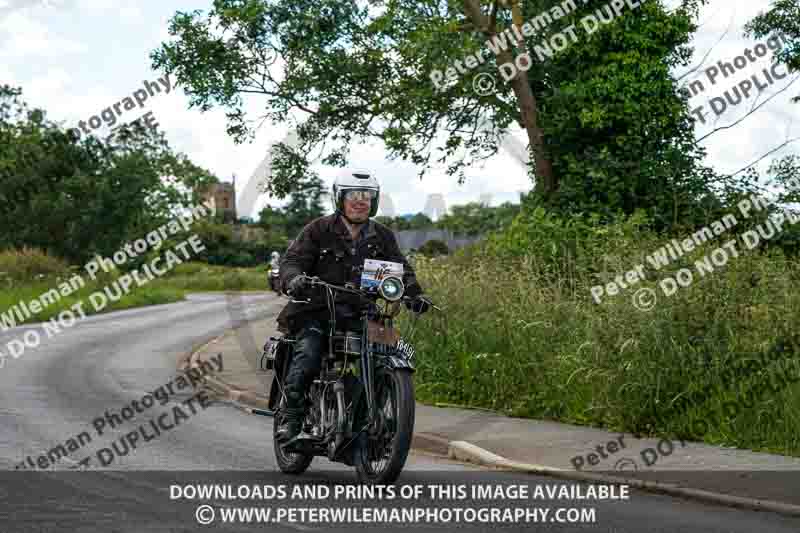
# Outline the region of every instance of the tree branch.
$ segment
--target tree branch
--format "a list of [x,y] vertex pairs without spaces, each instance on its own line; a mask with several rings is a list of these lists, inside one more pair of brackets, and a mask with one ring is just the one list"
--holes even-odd
[[782,89],[772,95],[759,105],[751,110],[738,120],[728,125],[717,128],[708,133],[697,140],[698,143],[702,141],[717,132],[723,130],[736,126],[766,104],[772,99],[786,90],[800,77],[800,75],[797,76]]
[[800,140],[800,137],[797,137],[785,140],[784,142],[773,149],[769,151],[757,159],[746,166],[740,169],[733,173],[723,176],[723,178],[730,178],[750,168],[768,156],[784,147],[793,142]]
[[728,26],[720,37],[717,41],[705,54],[699,63],[688,71],[676,79],[676,81],[680,81],[687,76],[695,72],[704,65],[706,60],[711,53],[714,49],[722,40],[728,33],[731,28],[733,24],[733,18],[731,18]]

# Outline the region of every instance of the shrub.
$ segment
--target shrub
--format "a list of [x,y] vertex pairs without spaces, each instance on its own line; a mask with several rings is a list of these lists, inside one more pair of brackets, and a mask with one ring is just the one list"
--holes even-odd
[[0,252],[0,276],[17,281],[25,281],[34,280],[39,277],[53,277],[68,273],[68,265],[64,260],[48,254],[40,249],[26,247],[19,250],[12,249]]
[[[429,402],[446,402],[499,410],[511,415],[607,427],[620,431],[667,436],[800,456],[800,447],[795,437],[800,427],[800,386],[789,384],[771,389],[781,368],[800,364],[800,348],[762,359],[759,354],[786,343],[800,326],[800,263],[787,259],[778,246],[766,251],[746,251],[703,277],[692,266],[731,237],[720,236],[656,271],[643,258],[671,239],[644,230],[641,218],[625,219],[604,226],[590,221],[560,220],[540,211],[519,216],[512,228],[483,245],[467,247],[443,261],[420,260],[416,272],[426,290],[447,312],[430,314],[416,326],[412,341],[421,357],[416,378],[419,400]],[[599,304],[591,296],[591,287],[609,280],[643,262],[646,279],[615,296],[605,295]],[[666,297],[658,283],[683,268],[695,270],[694,283]],[[731,415],[722,409],[726,401],[742,397],[744,390],[767,391],[758,402]],[[650,311],[636,308],[634,297],[642,287],[652,291],[659,301]],[[699,430],[707,420],[708,432]]]
[[436,239],[431,239],[423,244],[419,249],[418,252],[419,253],[429,257],[441,255],[448,255],[450,251],[447,245],[444,241]]

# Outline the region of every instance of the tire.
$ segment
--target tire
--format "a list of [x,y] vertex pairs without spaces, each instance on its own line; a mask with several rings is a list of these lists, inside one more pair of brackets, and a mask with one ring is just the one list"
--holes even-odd
[[[384,424],[394,429],[390,442],[390,450],[387,457],[382,457],[380,465],[376,465],[376,442],[369,438],[367,431],[362,432],[357,441],[355,452],[355,463],[357,475],[360,482],[368,484],[390,484],[395,482],[404,467],[411,447],[415,418],[414,386],[411,371],[398,369],[384,371],[376,376],[376,413],[384,412],[384,418],[390,411],[395,418],[395,423]],[[391,396],[394,406],[389,406],[387,400]],[[366,410],[366,403],[362,405]]]
[[273,421],[273,444],[276,461],[281,471],[286,474],[299,475],[306,471],[314,459],[314,455],[294,452],[290,453],[284,451],[278,439],[277,433],[278,429],[283,423],[283,409],[285,405],[285,398],[282,398],[275,413],[275,417]]

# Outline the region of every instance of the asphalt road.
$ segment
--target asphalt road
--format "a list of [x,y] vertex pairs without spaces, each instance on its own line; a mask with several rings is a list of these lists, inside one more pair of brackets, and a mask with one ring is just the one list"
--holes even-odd
[[[241,319],[274,315],[283,303],[271,296],[247,295],[230,302],[222,295],[195,295],[186,302],[115,313],[87,318],[15,359],[7,358],[0,370],[0,523],[0,532],[36,531],[125,532],[269,529],[273,531],[350,530],[360,528],[398,531],[409,526],[401,524],[323,524],[304,519],[291,524],[285,514],[280,523],[220,524],[222,506],[298,507],[359,508],[364,505],[387,508],[514,507],[551,509],[544,523],[490,524],[468,521],[413,525],[418,531],[487,530],[647,532],[795,532],[800,530],[800,520],[764,513],[719,507],[670,497],[633,491],[625,501],[507,501],[431,499],[429,493],[416,500],[347,500],[327,498],[316,500],[214,500],[211,507],[216,519],[213,526],[198,525],[195,514],[200,500],[173,497],[171,486],[205,483],[258,486],[292,485],[297,479],[277,473],[271,443],[272,419],[248,414],[227,405],[213,404],[204,410],[195,400],[192,410],[185,402],[194,392],[174,387],[163,406],[158,400],[112,430],[108,421],[99,436],[96,419],[112,420],[124,407],[176,379],[175,362],[181,354],[238,323]],[[467,491],[480,484],[513,484],[558,486],[571,483],[540,477],[487,471],[414,452],[400,481],[405,485],[421,485],[426,492],[433,485],[462,485]],[[318,458],[300,482],[305,486],[353,484],[353,470]],[[48,470],[14,470],[30,455],[33,461],[60,444],[73,449]],[[596,508],[594,524],[552,523],[557,507]],[[120,437],[145,427],[135,449],[124,450]],[[0,334],[0,346],[30,329],[42,329],[31,325]],[[171,427],[156,435],[156,421],[150,428],[146,423],[164,414]],[[105,468],[101,467],[98,450],[119,446]],[[83,460],[86,469],[74,469]],[[175,415],[176,406],[185,416]]]

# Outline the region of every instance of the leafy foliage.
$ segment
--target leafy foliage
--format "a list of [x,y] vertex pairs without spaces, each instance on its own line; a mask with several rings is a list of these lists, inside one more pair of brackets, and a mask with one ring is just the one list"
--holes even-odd
[[272,251],[286,249],[288,240],[285,235],[268,232],[262,237],[252,240],[245,240],[236,232],[243,227],[229,224],[223,224],[212,221],[201,221],[194,224],[193,230],[204,244],[205,250],[196,258],[212,265],[222,265],[236,267],[251,267],[263,264],[267,262]]
[[420,246],[418,253],[427,256],[432,257],[442,255],[448,255],[450,251],[447,245],[444,241],[437,239],[431,239]]
[[20,250],[5,250],[0,253],[0,279],[19,281],[27,281],[37,279],[41,277],[51,277],[68,274],[68,265],[62,260],[37,249],[25,247]]
[[29,109],[21,99],[22,90],[4,86],[0,88],[0,249],[36,247],[75,263],[83,263],[95,254],[110,255],[126,242],[146,234],[198,200],[194,192],[198,186],[213,179],[211,174],[191,163],[185,156],[172,154],[164,140],[157,138],[149,128],[121,129],[106,142],[91,136],[77,143],[58,125],[48,121],[42,109]]
[[450,212],[437,221],[436,226],[458,235],[480,235],[499,230],[508,225],[520,211],[521,205],[507,202],[495,207],[487,206],[477,202],[460,205],[451,206]]
[[[528,107],[522,104],[520,88],[501,83],[496,93],[482,96],[473,91],[474,74],[498,75],[499,57],[490,56],[469,74],[459,77],[439,91],[430,80],[431,71],[443,71],[485,46],[486,32],[495,34],[510,26],[510,12],[502,8],[495,13],[498,29],[476,26],[475,19],[488,19],[495,2],[432,0],[275,0],[217,0],[205,18],[200,11],[175,14],[169,31],[178,41],[164,44],[152,54],[153,66],[176,78],[201,110],[218,105],[229,109],[229,132],[240,141],[253,134],[244,112],[245,95],[263,95],[264,117],[276,123],[297,118],[300,146],[280,151],[275,165],[281,170],[268,185],[272,193],[286,194],[307,169],[307,154],[319,147],[324,153],[323,164],[344,165],[354,144],[379,138],[391,155],[426,167],[435,161],[447,163],[448,173],[464,180],[463,168],[497,153],[500,138],[513,123],[525,127],[529,134],[540,127],[545,149],[534,158],[538,169],[542,159],[552,160],[554,195],[538,194],[538,200],[569,214],[599,213],[605,217],[645,209],[656,224],[663,227],[696,216],[703,208],[700,199],[713,196],[710,187],[713,176],[699,164],[705,154],[695,145],[687,95],[680,93],[669,69],[687,64],[692,52],[687,45],[696,27],[697,10],[707,0],[683,0],[678,8],[669,13],[661,0],[647,0],[589,34],[578,21],[608,3],[604,0],[578,1],[577,9],[525,42],[529,50],[574,23],[577,40],[551,57],[534,58],[532,69],[522,75],[534,96]],[[555,0],[524,1],[522,18],[528,20],[562,3]],[[280,74],[267,59],[277,55],[283,60]],[[522,52],[512,47],[506,59]],[[534,175],[538,187],[544,176]]]
[[[800,71],[800,3],[796,0],[774,0],[767,11],[761,13],[745,26],[747,34],[758,38],[762,38],[777,32],[783,35],[788,45],[775,55],[777,60],[784,63],[791,69],[795,71]],[[800,102],[800,95],[793,98],[793,102]]]
[[324,214],[322,202],[327,193],[323,188],[323,182],[316,174],[311,173],[297,178],[289,187],[290,200],[288,204],[281,208],[266,206],[259,214],[259,225],[268,232],[275,235],[282,235],[288,238],[294,238],[302,229],[308,223]]
[[398,216],[393,218],[389,217],[375,217],[377,221],[387,226],[396,231],[415,230],[430,228],[434,226],[434,222],[426,215],[422,213],[418,213],[410,217]]

